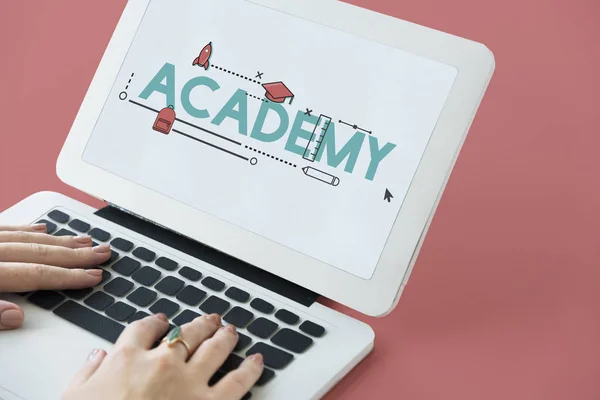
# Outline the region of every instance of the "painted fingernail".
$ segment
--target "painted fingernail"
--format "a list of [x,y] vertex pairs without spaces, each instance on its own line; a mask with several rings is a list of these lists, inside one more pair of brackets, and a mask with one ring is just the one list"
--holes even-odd
[[87,360],[90,361],[92,361],[97,358],[100,353],[100,350],[98,349],[94,349],[88,356]]
[[263,362],[263,357],[259,352],[248,357],[250,360],[259,365],[262,365],[264,361]]
[[32,229],[37,232],[44,232],[48,229],[47,228],[46,224],[42,223],[38,224],[36,224],[32,225]]
[[88,269],[90,270],[86,270],[86,271],[89,275],[96,276],[101,276],[103,274],[103,270],[99,269]]
[[73,240],[78,243],[83,244],[89,244],[92,240],[91,236],[85,235],[81,235],[83,236],[79,236],[73,237]]
[[168,322],[168,318],[167,318],[166,314],[162,313],[158,313],[154,315],[154,317],[162,320],[166,322]]
[[228,325],[222,329],[227,332],[232,334],[236,334],[236,327],[233,325]]
[[93,251],[96,253],[106,253],[110,251],[110,247],[108,244],[105,244],[94,247],[93,246]]

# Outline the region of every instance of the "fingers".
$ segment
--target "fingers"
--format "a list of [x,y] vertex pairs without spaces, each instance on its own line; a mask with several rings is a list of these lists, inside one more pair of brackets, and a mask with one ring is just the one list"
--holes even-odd
[[[217,314],[205,315],[197,318],[191,322],[186,324],[181,327],[181,336],[190,347],[190,354],[193,354],[203,342],[213,336],[217,330],[221,327],[221,317]],[[157,352],[164,352],[175,353],[181,360],[186,361],[188,358],[188,352],[184,345],[179,342],[171,347],[163,344],[156,349]]]
[[245,359],[239,368],[229,373],[223,378],[213,387],[214,393],[213,397],[222,400],[236,400],[242,398],[254,385],[262,374],[264,368],[262,355],[258,354],[254,354]]
[[167,318],[164,314],[155,314],[155,315],[144,318],[133,323],[126,328],[117,341],[116,345],[120,347],[133,347],[149,349],[162,337],[166,334],[169,324]]
[[25,292],[39,290],[52,290],[81,289],[98,285],[102,278],[102,269],[85,270],[81,269],[68,269],[40,264],[12,263],[0,263],[0,292]]
[[106,244],[91,248],[81,248],[73,249],[64,247],[33,243],[0,243],[0,260],[4,262],[14,262],[43,264],[71,268],[75,267],[82,268],[99,265],[108,260],[110,256],[110,246]]
[[18,328],[22,325],[24,318],[23,311],[15,304],[0,300],[0,331],[5,330],[9,330]]
[[197,371],[198,378],[204,381],[208,381],[211,377],[225,361],[235,347],[238,340],[238,335],[233,325],[229,325],[220,329],[209,339],[203,342],[198,349],[189,360],[189,364],[194,366]]
[[84,384],[89,380],[99,367],[102,363],[106,356],[106,351],[98,349],[94,349],[89,355],[85,363],[79,371],[75,376],[71,384],[71,387],[75,386],[80,386]]
[[32,243],[73,248],[92,247],[92,237],[87,235],[74,237],[72,236],[60,236],[60,237],[48,235],[44,233],[16,231],[0,231],[0,243]]
[[28,226],[0,226],[0,232],[9,231],[35,232],[42,233],[46,233],[47,229],[46,224],[40,223],[42,224],[36,224]]

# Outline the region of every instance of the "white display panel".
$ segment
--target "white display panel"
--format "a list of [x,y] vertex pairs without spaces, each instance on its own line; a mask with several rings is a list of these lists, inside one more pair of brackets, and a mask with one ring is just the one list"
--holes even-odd
[[[82,157],[85,161],[359,277],[369,279],[373,273],[457,73],[452,67],[244,1],[182,1],[152,0]],[[282,82],[294,94],[280,104],[267,99],[264,84]],[[156,112],[173,105],[175,121],[170,111]]]

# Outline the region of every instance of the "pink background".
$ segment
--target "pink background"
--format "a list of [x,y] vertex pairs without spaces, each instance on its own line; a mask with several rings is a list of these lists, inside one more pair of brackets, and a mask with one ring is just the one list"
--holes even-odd
[[[486,43],[496,54],[497,70],[439,208],[408,288],[394,313],[383,319],[368,318],[338,307],[373,326],[377,335],[375,351],[328,395],[326,399],[408,399],[485,400],[525,399],[529,400],[600,399],[600,210],[600,97],[600,2],[596,0],[515,0],[493,1],[469,0],[351,0],[356,3],[384,13]],[[55,174],[55,161],[126,0],[95,1],[67,0],[0,0],[0,119],[0,211],[39,190],[55,190],[99,207],[100,203],[59,182]]]

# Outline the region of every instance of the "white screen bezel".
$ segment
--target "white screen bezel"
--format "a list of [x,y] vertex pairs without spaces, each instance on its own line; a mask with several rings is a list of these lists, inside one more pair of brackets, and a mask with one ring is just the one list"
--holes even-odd
[[397,218],[374,274],[370,280],[365,280],[285,247],[177,201],[84,162],[82,155],[150,0],[129,0],[68,136],[57,162],[57,173],[64,182],[83,191],[236,257],[368,315],[384,315],[392,309],[400,289],[407,281],[424,233],[494,69],[493,54],[484,45],[333,0],[258,0],[252,2],[454,66],[459,70],[455,82]]

